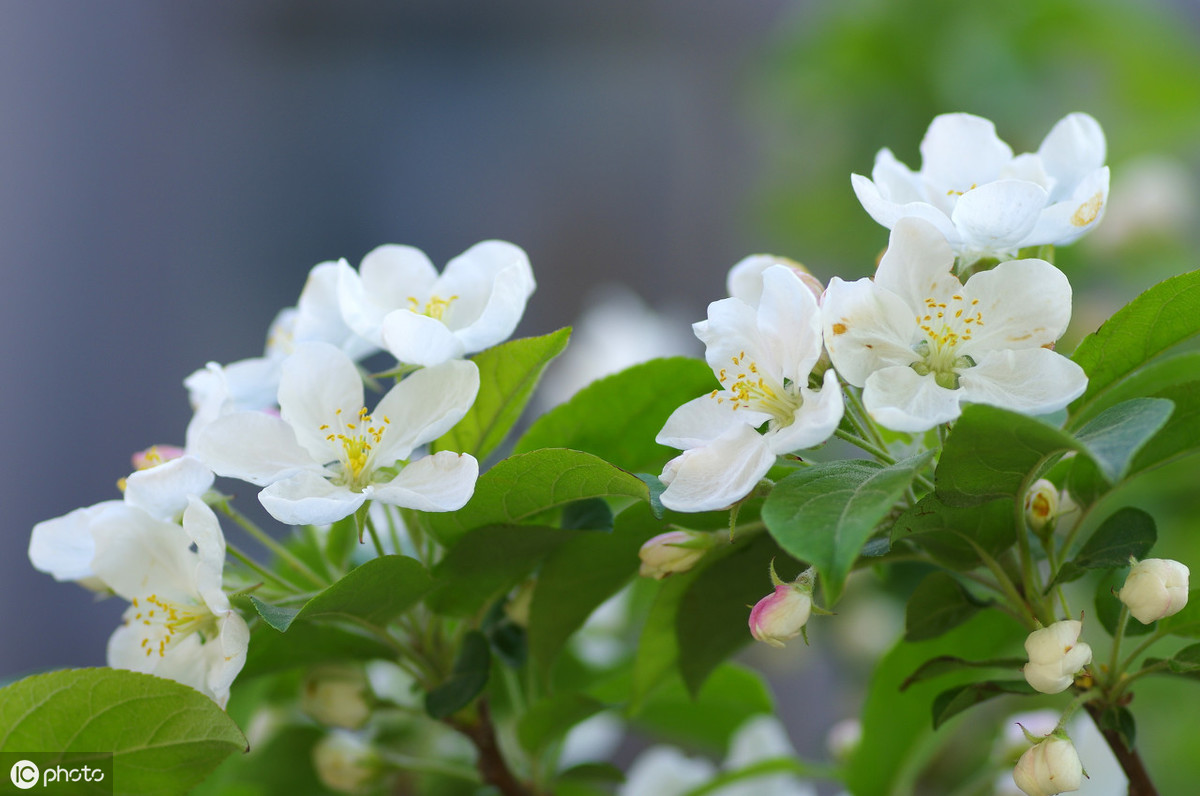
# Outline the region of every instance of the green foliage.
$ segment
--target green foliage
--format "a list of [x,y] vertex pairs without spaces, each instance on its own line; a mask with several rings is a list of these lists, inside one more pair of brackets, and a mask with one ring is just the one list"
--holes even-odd
[[937,729],[952,717],[983,702],[1005,694],[1034,695],[1038,693],[1029,683],[1022,680],[994,680],[971,683],[946,690],[937,696],[932,705],[933,727]]
[[592,453],[629,472],[657,471],[676,451],[653,442],[656,435],[672,412],[684,403],[714,389],[717,385],[711,370],[703,361],[681,357],[652,360],[599,380],[586,387],[566,402],[540,417],[517,443],[514,453],[523,453],[547,447],[565,447]]
[[445,719],[471,704],[487,685],[490,669],[491,651],[486,637],[480,631],[470,631],[464,637],[451,674],[444,682],[427,692],[425,700],[426,711],[433,719]]
[[96,755],[112,754],[114,793],[185,794],[229,755],[246,749],[247,741],[237,726],[208,696],[172,681],[130,671],[107,669],[76,669],[34,675],[0,690],[0,752],[51,751],[64,763],[85,763]]
[[800,470],[778,482],[763,507],[762,519],[781,547],[795,558],[809,563],[817,569],[826,603],[832,607],[840,595],[845,581],[860,551],[921,469],[930,461],[931,453],[927,452],[884,468],[872,463],[853,460],[819,464]]
[[1119,510],[1109,517],[1096,530],[1072,560],[1064,563],[1052,583],[1070,582],[1082,576],[1086,570],[1122,568],[1128,565],[1130,557],[1143,558],[1158,538],[1154,519],[1140,509],[1127,507]]
[[901,515],[893,526],[892,537],[893,544],[905,539],[930,554],[940,564],[954,570],[966,571],[982,565],[976,545],[994,559],[1015,543],[1012,500],[1003,498],[975,506],[963,508],[945,505],[935,494],[928,494]]
[[544,557],[577,533],[541,525],[495,525],[476,529],[467,533],[434,568],[435,585],[426,602],[434,611],[457,616],[473,615],[501,593],[509,590],[530,574]]
[[1162,630],[1171,635],[1192,638],[1200,638],[1200,588],[1189,590],[1187,605],[1181,611],[1160,621]]
[[906,640],[912,642],[934,638],[967,621],[982,609],[992,604],[974,597],[952,576],[944,572],[932,572],[921,581],[909,599],[906,608]]
[[679,657],[679,643],[676,630],[677,618],[681,601],[703,569],[702,564],[687,572],[674,574],[659,583],[657,592],[648,612],[636,647],[629,701],[630,713],[637,713],[651,693],[673,673],[678,671]]
[[942,655],[931,659],[925,662],[905,680],[901,686],[900,690],[904,690],[913,684],[938,677],[942,675],[974,668],[993,668],[1013,670],[1020,670],[1028,660],[1024,657],[1018,658],[1000,658],[977,661],[969,660],[949,655]]
[[392,649],[377,639],[356,628],[302,622],[290,627],[285,634],[263,623],[252,632],[245,666],[239,676],[239,681],[302,666],[337,661],[367,660],[392,657]]
[[448,545],[457,541],[469,530],[483,526],[528,521],[547,511],[572,502],[597,497],[624,497],[649,500],[647,485],[635,476],[591,454],[569,449],[541,449],[528,453],[515,455],[499,462],[478,479],[473,497],[464,508],[456,512],[429,515],[430,527],[439,540]]
[[541,700],[530,707],[519,720],[517,727],[517,737],[523,748],[531,754],[538,754],[550,743],[566,734],[573,726],[606,708],[605,704],[593,698],[573,692],[565,692]]
[[482,461],[503,442],[509,431],[520,417],[547,365],[565,349],[571,333],[571,328],[564,328],[545,336],[517,339],[500,344],[470,357],[479,369],[480,389],[475,402],[462,420],[443,436],[431,444],[431,452],[447,450],[472,454]]

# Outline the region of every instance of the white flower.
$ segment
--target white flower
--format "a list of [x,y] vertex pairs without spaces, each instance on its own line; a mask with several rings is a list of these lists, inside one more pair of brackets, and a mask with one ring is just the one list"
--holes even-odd
[[867,212],[879,223],[891,230],[902,217],[918,217],[936,226],[958,254],[968,261],[985,256],[1009,257],[1022,247],[1073,242],[1098,223],[1107,201],[1110,171],[1103,165],[1107,146],[1100,125],[1088,114],[1073,113],[1058,121],[1036,152],[1013,156],[1011,148],[997,137],[992,121],[963,113],[936,116],[921,143],[922,168],[914,174],[886,148],[878,153],[871,179],[852,174],[853,188]]
[[97,575],[117,594],[131,602],[124,615],[124,624],[113,633],[108,644],[108,665],[173,679],[204,693],[224,708],[232,682],[245,662],[249,633],[246,624],[232,608],[221,587],[226,545],[215,515],[200,499],[191,497],[181,525],[153,518],[137,509],[123,515],[107,512],[93,522],[96,551],[92,565]]
[[349,664],[328,664],[310,670],[306,676],[301,689],[300,705],[302,710],[317,721],[328,726],[349,729],[356,729],[364,725],[371,715],[371,694],[367,675],[361,667]]
[[389,351],[401,363],[429,366],[479,351],[508,339],[516,327],[536,286],[526,253],[514,244],[495,240],[480,242],[449,262],[441,276],[423,252],[410,246],[383,245],[366,254],[357,273],[343,260],[339,265],[338,287],[340,308],[346,323],[359,335]]
[[669,509],[697,512],[723,508],[745,497],[772,466],[777,456],[821,444],[835,431],[844,410],[836,373],[826,370],[820,391],[809,387],[810,375],[822,354],[820,315],[814,295],[788,266],[774,265],[762,271],[762,287],[757,305],[736,297],[710,303],[707,320],[694,325],[695,334],[706,344],[706,358],[721,384],[721,388],[681,406],[668,418],[656,441],[686,451],[667,465],[661,477],[668,486],[660,498]]
[[873,419],[892,430],[919,432],[959,417],[962,402],[984,403],[1029,414],[1055,412],[1083,393],[1088,380],[1079,366],[1050,348],[1067,327],[1071,310],[1071,287],[1064,274],[1049,263],[1034,259],[1008,261],[970,278],[964,286],[951,272],[955,256],[937,229],[919,219],[901,219],[891,233],[889,246],[873,278],[849,283],[833,278],[822,303],[826,346],[836,370],[850,383],[864,388],[863,400]]
[[646,541],[639,550],[640,566],[638,575],[660,580],[670,575],[689,571],[716,543],[716,537],[711,533],[682,530],[676,530],[657,535]]
[[688,757],[674,747],[655,746],[641,753],[629,768],[625,781],[618,792],[621,796],[681,796],[711,780],[717,773],[712,763],[704,759]]
[[1133,566],[1118,596],[1137,620],[1145,625],[1179,612],[1187,605],[1190,572],[1187,566],[1177,561],[1165,559],[1144,559]]
[[1030,633],[1024,645],[1030,661],[1023,669],[1026,680],[1033,688],[1042,693],[1052,694],[1064,691],[1074,682],[1075,674],[1092,660],[1092,650],[1088,644],[1078,641],[1082,628],[1081,622],[1077,620],[1064,620]]
[[1074,745],[1065,737],[1052,736],[1036,744],[1022,755],[1013,771],[1013,780],[1027,796],[1045,796],[1079,790],[1082,784],[1083,769]]
[[460,508],[472,496],[479,465],[472,456],[445,451],[407,462],[416,448],[444,434],[461,419],[473,403],[479,387],[478,369],[470,361],[452,361],[417,371],[391,388],[370,414],[363,404],[363,384],[352,361],[339,349],[324,343],[305,343],[284,362],[279,391],[280,417],[260,412],[238,412],[219,417],[198,438],[195,453],[219,475],[238,478],[264,487],[259,500],[276,519],[289,524],[329,524],[354,512],[369,499],[424,511],[446,511]]

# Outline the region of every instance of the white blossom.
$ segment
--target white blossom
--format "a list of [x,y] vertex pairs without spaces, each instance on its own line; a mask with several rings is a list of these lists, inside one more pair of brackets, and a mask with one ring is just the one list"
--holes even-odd
[[1030,633],[1024,644],[1029,660],[1023,670],[1026,680],[1033,688],[1042,693],[1052,694],[1064,691],[1074,682],[1075,674],[1092,660],[1092,650],[1088,644],[1078,640],[1082,629],[1082,623],[1077,620],[1064,620]]
[[1083,780],[1083,768],[1074,745],[1065,737],[1051,736],[1030,748],[1022,755],[1013,771],[1013,780],[1027,796],[1046,796],[1079,790]]
[[1188,602],[1190,569],[1178,561],[1156,558],[1139,561],[1132,567],[1118,596],[1137,620],[1145,625],[1180,612]]

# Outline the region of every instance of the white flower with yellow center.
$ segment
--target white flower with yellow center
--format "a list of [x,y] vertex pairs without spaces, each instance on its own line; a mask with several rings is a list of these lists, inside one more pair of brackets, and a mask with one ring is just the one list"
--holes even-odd
[[878,153],[871,179],[852,174],[852,185],[863,207],[877,222],[891,230],[900,218],[917,217],[935,225],[965,261],[985,256],[1009,257],[1022,247],[1071,243],[1098,224],[1107,202],[1109,182],[1104,134],[1095,119],[1084,113],[1071,113],[1056,124],[1036,152],[1014,156],[1011,148],[997,137],[992,121],[961,112],[936,116],[921,143],[922,167],[915,173],[885,148]]
[[705,511],[726,507],[746,496],[775,462],[776,456],[821,444],[833,433],[842,417],[843,403],[835,372],[826,370],[820,390],[810,386],[810,375],[822,352],[820,314],[815,296],[790,267],[776,264],[763,270],[756,304],[736,297],[710,303],[707,320],[693,325],[696,335],[706,344],[706,358],[722,387],[677,408],[656,438],[659,443],[684,450],[684,454],[669,462],[661,477],[668,486],[661,499],[665,506],[680,511]]
[[899,220],[873,280],[865,278],[849,283],[833,278],[822,302],[826,346],[834,366],[847,382],[863,388],[863,402],[875,421],[890,429],[909,432],[923,431],[959,417],[962,402],[983,403],[1034,415],[1057,411],[1084,392],[1088,378],[1077,364],[1050,349],[1069,324],[1072,290],[1064,274],[1048,262],[1034,259],[1008,261],[970,278],[964,286],[951,272],[955,256],[937,228],[916,218]]
[[124,624],[111,635],[108,645],[108,665],[172,679],[201,691],[224,708],[231,684],[245,662],[249,635],[247,625],[231,606],[221,587],[226,545],[215,515],[199,498],[191,498],[183,514],[182,525],[153,518],[139,510],[122,515],[109,513],[95,521],[93,532],[97,546],[93,566],[97,575],[118,595],[131,602],[124,615]]
[[440,276],[424,252],[409,246],[383,245],[366,254],[357,273],[344,261],[339,264],[338,292],[342,315],[349,327],[364,338],[388,350],[400,363],[428,366],[474,353],[501,342],[511,335],[523,315],[526,303],[536,286],[526,253],[514,244],[495,240],[480,242],[449,262]]
[[259,500],[276,519],[289,524],[327,524],[352,514],[369,499],[428,512],[459,509],[472,495],[479,465],[472,456],[443,451],[408,462],[415,449],[452,429],[473,404],[479,387],[478,369],[471,361],[455,360],[411,374],[387,392],[371,413],[364,407],[362,382],[354,363],[336,347],[321,343],[306,343],[283,363],[279,393],[280,416],[262,412],[237,412],[218,418],[198,437],[195,454],[218,474],[265,486]]

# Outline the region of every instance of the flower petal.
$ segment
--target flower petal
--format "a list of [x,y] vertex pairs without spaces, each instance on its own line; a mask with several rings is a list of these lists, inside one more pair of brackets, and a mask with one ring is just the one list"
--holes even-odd
[[1103,166],[1106,158],[1106,140],[1099,123],[1091,116],[1085,113],[1076,112],[1068,115],[1055,124],[1038,149],[1038,154],[1048,175],[1056,181],[1050,198],[1052,202],[1060,201],[1070,196],[1083,178]]
[[920,376],[909,367],[889,367],[872,373],[865,382],[863,396],[864,406],[874,420],[885,427],[896,431],[913,432],[925,431],[939,424],[955,419],[961,413],[959,402],[963,396],[963,390],[950,390],[937,385],[933,375]]
[[291,331],[294,343],[318,341],[326,342],[343,350],[353,359],[361,359],[377,350],[376,346],[350,328],[345,321],[341,312],[338,286],[341,263],[325,262],[313,267],[298,299],[294,321]]
[[524,313],[526,302],[537,286],[527,256],[520,247],[506,241],[488,240],[477,244],[449,262],[436,288],[443,298],[457,297],[447,308],[443,317],[447,326],[454,330],[466,353],[476,352],[507,339],[515,329]]
[[1075,363],[1058,353],[1042,348],[993,351],[983,356],[975,367],[961,371],[960,383],[965,399],[977,403],[983,403],[1033,415],[1050,413],[1063,408],[1086,390],[1087,378],[1083,370]]
[[466,360],[450,360],[439,365],[422,369],[408,376],[396,385],[381,399],[372,415],[376,422],[385,421],[387,428],[371,457],[378,467],[408,458],[414,448],[438,438],[459,422],[474,403],[479,389],[479,370],[473,362]]
[[770,348],[775,362],[784,378],[796,383],[807,383],[809,374],[822,354],[821,318],[816,298],[811,291],[791,269],[783,265],[775,265],[762,272],[762,298],[757,311],[756,324],[762,335],[764,344]]
[[950,296],[959,292],[961,284],[952,272],[956,256],[946,239],[935,227],[918,219],[906,218],[897,222],[890,235],[888,247],[878,265],[874,279],[875,285],[896,295],[906,303],[914,316],[925,309],[927,299],[945,302]]
[[443,321],[403,309],[397,309],[387,315],[382,324],[382,338],[384,348],[401,363],[428,366],[436,365],[449,360],[460,358],[466,353],[463,343]]
[[923,183],[919,175],[897,160],[889,148],[883,148],[877,154],[872,172],[871,179],[878,189],[881,195],[891,202],[901,204],[916,202],[926,203],[931,199],[925,195]]
[[687,402],[674,410],[656,437],[656,442],[683,450],[709,444],[736,426],[751,426],[756,428],[770,419],[769,414],[744,408],[736,410],[728,392],[722,391],[714,395],[705,395]]
[[952,216],[968,254],[990,253],[995,254],[1015,251],[1034,228],[1047,201],[1047,192],[1038,184],[1021,180],[999,180],[984,184],[963,194],[959,199]]
[[763,437],[773,452],[780,455],[817,446],[827,440],[835,431],[843,416],[844,408],[841,389],[835,371],[831,368],[825,372],[822,389],[818,391],[805,387],[800,390],[804,401],[791,424],[777,430],[773,428]]
[[279,391],[280,417],[291,427],[297,441],[318,464],[334,459],[329,441],[329,426],[337,426],[340,417],[343,422],[351,422],[363,406],[363,390],[361,378],[352,360],[341,350],[326,343],[312,342],[299,345],[283,365]]
[[189,500],[182,519],[183,530],[196,549],[195,573],[194,578],[196,593],[205,603],[212,614],[220,614],[230,610],[230,604],[222,588],[226,549],[225,539],[216,516],[210,507],[197,497],[193,496]]
[[1109,191],[1109,167],[1104,167],[1084,177],[1069,197],[1044,209],[1041,214],[1036,225],[1021,243],[1022,246],[1034,246],[1047,244],[1064,245],[1071,243],[1096,226],[1102,218],[1106,210]]
[[824,324],[824,341],[833,364],[842,377],[855,386],[862,386],[870,375],[881,368],[893,366],[905,366],[919,359],[911,348],[921,337],[913,311],[898,296],[877,286],[866,278],[848,283],[835,276],[831,281],[822,303],[822,316]]
[[[742,363],[742,368],[753,362],[760,369],[773,376],[781,373],[782,365],[758,326],[758,313],[754,307],[737,298],[728,298],[709,303],[706,321],[692,324],[696,335],[706,346],[705,358],[718,379],[724,383],[737,376],[733,372]],[[722,372],[732,373],[722,381]]]
[[301,472],[271,484],[260,492],[259,501],[274,518],[288,525],[327,525],[348,516],[357,510],[369,497],[369,491],[355,492],[344,486],[339,486],[318,475],[308,472]]
[[58,581],[83,580],[94,577],[92,565],[95,549],[92,528],[95,521],[108,511],[119,514],[134,511],[121,501],[113,500],[74,510],[63,516],[38,523],[32,531],[28,551],[29,558],[35,569],[51,575]]
[[197,557],[190,549],[191,540],[179,525],[154,518],[139,509],[130,507],[126,513],[107,512],[96,519],[92,526],[96,549],[92,566],[97,576],[116,593],[127,600],[151,594],[163,595],[164,599],[175,602],[194,602],[198,595],[196,591],[196,571]]
[[662,505],[675,511],[698,512],[722,509],[745,497],[766,474],[775,461],[775,455],[754,428],[740,424],[709,444],[688,450],[668,464],[671,475],[664,471],[664,481],[669,477],[670,483],[661,496]]
[[372,498],[381,502],[422,511],[452,511],[463,507],[473,494],[478,474],[478,462],[472,455],[440,451],[432,455],[421,458],[405,466],[396,477],[389,482],[373,485]]
[[191,453],[220,476],[237,478],[260,486],[264,486],[302,471],[324,473],[324,467],[315,461],[311,453],[299,445],[291,426],[278,417],[260,412],[236,412],[219,418],[202,430],[192,446]]
[[920,145],[922,160],[921,175],[939,189],[966,192],[976,185],[982,185],[996,179],[1002,168],[1013,159],[1012,149],[996,135],[994,124],[989,120],[966,113],[951,113],[937,116],[930,125]]
[[124,498],[127,503],[141,508],[153,516],[163,519],[175,519],[187,506],[189,496],[201,495],[213,486],[214,473],[195,456],[186,455],[152,467],[132,473],[126,480]]
[[1016,349],[1037,348],[1054,343],[1065,331],[1070,319],[1072,303],[1072,289],[1066,276],[1050,263],[1035,259],[1005,261],[993,269],[973,275],[963,289],[964,306],[977,312],[983,324],[975,324],[971,330],[971,339],[962,345],[960,352],[978,359],[986,352],[995,349]]
[[953,244],[959,242],[959,234],[948,215],[933,205],[925,202],[909,202],[902,205],[884,198],[877,185],[861,175],[853,174],[851,178],[855,194],[866,211],[876,222],[889,229],[893,228],[901,218],[913,217],[922,219],[933,225]]

